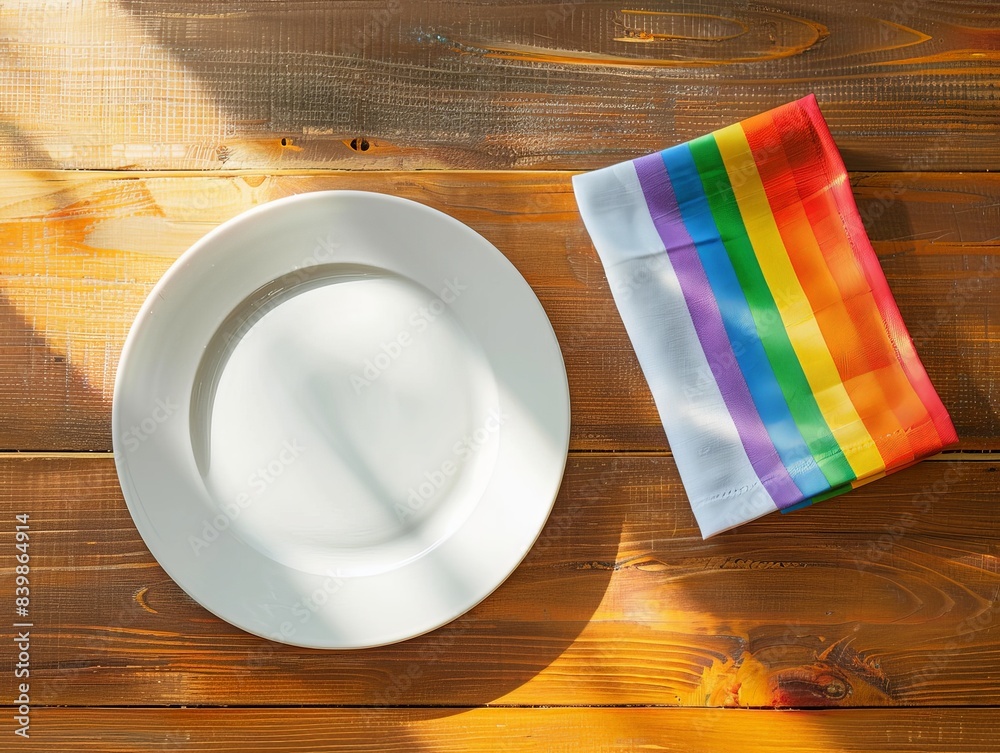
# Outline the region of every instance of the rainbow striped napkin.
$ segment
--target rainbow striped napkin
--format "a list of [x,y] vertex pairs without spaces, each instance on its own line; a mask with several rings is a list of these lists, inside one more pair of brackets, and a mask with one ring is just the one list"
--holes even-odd
[[706,538],[780,508],[784,510],[834,496],[909,465],[958,440],[955,430],[917,355],[860,219],[841,158],[812,95],[665,151],[575,177],[574,188],[583,219],[600,256],[621,315],[651,389],[701,532]]

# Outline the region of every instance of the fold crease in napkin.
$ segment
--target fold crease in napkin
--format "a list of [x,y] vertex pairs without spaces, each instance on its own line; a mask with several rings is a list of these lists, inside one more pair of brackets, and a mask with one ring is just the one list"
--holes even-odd
[[708,537],[778,509],[787,510],[837,495],[912,464],[958,440],[955,430],[917,355],[861,221],[841,158],[813,95],[652,155],[573,177],[580,212],[601,259],[617,305],[658,408],[681,477],[703,536]]

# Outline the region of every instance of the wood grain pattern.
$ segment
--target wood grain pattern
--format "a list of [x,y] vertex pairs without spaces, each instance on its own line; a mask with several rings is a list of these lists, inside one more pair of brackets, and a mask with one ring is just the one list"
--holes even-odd
[[[580,220],[567,173],[480,172],[244,174],[210,177],[188,174],[94,174],[10,172],[0,181],[0,334],[0,448],[23,450],[109,450],[110,399],[119,352],[132,319],[152,285],[183,250],[221,221],[264,201],[310,190],[345,188],[391,192],[440,208],[476,229],[509,256],[535,290],[553,323],[567,363],[573,406],[573,448],[581,449],[665,450],[666,440],[649,393],[612,300],[601,267]],[[997,448],[1000,297],[1000,178],[993,175],[886,173],[854,175],[859,205],[895,295],[931,377],[953,415],[964,448]]]
[[449,709],[369,709],[363,714],[347,709],[192,709],[43,709],[36,712],[33,729],[38,730],[30,740],[17,742],[19,751],[139,753],[168,750],[178,753],[206,753],[246,748],[251,739],[253,751],[291,753],[447,753],[484,751],[504,753],[634,753],[651,749],[668,753],[713,753],[731,749],[734,739],[744,753],[908,753],[915,750],[945,753],[987,753],[995,750],[996,709],[926,709],[807,711],[668,709],[577,709],[453,708]]
[[[701,1],[625,4],[601,0],[6,0],[0,4],[0,605],[15,589],[13,515],[31,515],[31,738],[15,739],[9,721],[0,735],[0,750],[81,751],[595,751],[994,752],[1000,713],[1000,483],[1000,293],[1000,113],[1000,6],[991,0]],[[305,650],[260,639],[221,622],[189,598],[154,561],[129,516],[108,450],[111,393],[122,341],[147,292],[181,251],[223,220],[272,198],[331,187],[376,190],[412,198],[450,213],[495,242],[532,284],[555,327],[567,363],[573,403],[573,434],[566,476],[545,531],[513,576],[471,613],[428,635],[394,646],[345,653]],[[688,139],[814,91],[850,170],[855,197],[905,320],[962,437],[959,449],[804,512],[767,517],[706,542],[700,539],[651,399],[573,201],[568,171],[601,167]],[[0,625],[0,654],[10,672],[14,629]],[[0,696],[10,719],[17,703],[10,683]]]
[[[930,461],[831,502],[788,516],[773,515],[706,542],[697,533],[671,458],[663,455],[573,454],[554,512],[532,552],[512,577],[474,611],[438,631],[394,646],[351,652],[310,651],[259,639],[218,620],[187,597],[153,560],[128,517],[111,458],[6,456],[0,462],[0,521],[28,512],[32,528],[32,694],[38,705],[337,705],[640,704],[699,706],[859,706],[998,704],[1000,695],[994,679],[1000,668],[1000,513],[994,505],[1000,464],[996,458]],[[13,559],[0,569],[0,592],[13,587]],[[12,525],[0,531],[0,548],[12,550]]]
[[333,167],[354,169],[598,167],[678,142],[815,91],[851,170],[979,170],[1000,168],[995,81],[1000,45],[1000,11],[990,0],[956,0],[825,3],[789,0],[777,6],[744,2],[674,2],[668,6],[581,0],[546,2],[513,0],[472,4],[455,0],[343,2],[246,0],[235,10],[223,1],[91,0],[77,3],[24,0],[5,3],[0,15],[5,42],[0,55],[0,165],[23,168],[240,168]]

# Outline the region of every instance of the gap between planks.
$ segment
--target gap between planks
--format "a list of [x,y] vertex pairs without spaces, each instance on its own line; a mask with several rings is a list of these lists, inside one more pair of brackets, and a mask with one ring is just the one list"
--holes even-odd
[[[0,461],[16,459],[113,459],[115,453],[108,451],[23,451],[6,449],[0,451]],[[1000,450],[988,449],[976,451],[964,450],[944,451],[920,461],[931,461],[995,462]],[[667,458],[672,457],[671,451],[655,450],[629,450],[625,451],[601,449],[572,449],[567,452],[569,456],[583,457],[604,455],[619,458],[642,457],[658,457]]]

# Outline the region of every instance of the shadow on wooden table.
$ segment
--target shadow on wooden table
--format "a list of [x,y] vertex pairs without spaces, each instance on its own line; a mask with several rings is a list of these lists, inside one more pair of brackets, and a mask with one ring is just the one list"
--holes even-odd
[[[0,384],[0,449],[7,451],[51,451],[54,438],[58,438],[61,444],[57,449],[76,449],[89,444],[94,433],[94,418],[100,425],[99,433],[109,433],[111,404],[100,391],[91,386],[85,374],[73,365],[67,355],[54,349],[36,331],[7,295],[0,289]],[[38,403],[38,410],[31,409],[32,403]]]

